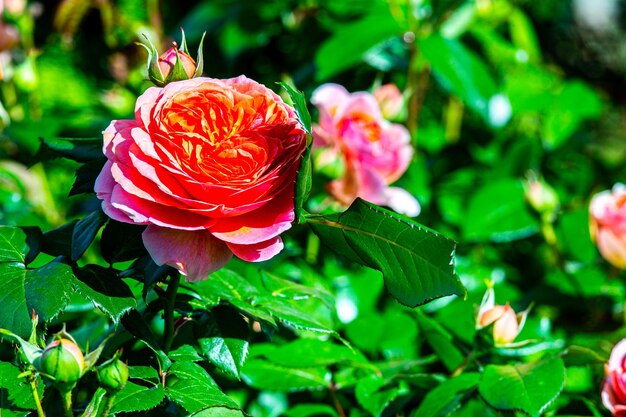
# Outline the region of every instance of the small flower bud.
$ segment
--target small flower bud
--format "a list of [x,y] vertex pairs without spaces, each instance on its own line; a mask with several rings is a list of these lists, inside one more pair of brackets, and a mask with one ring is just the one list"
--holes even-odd
[[496,345],[502,345],[510,343],[516,338],[520,330],[517,317],[515,312],[507,303],[504,305],[496,305],[482,313],[478,318],[478,323],[480,327],[486,327],[493,323],[494,323],[493,332],[494,341]]
[[559,208],[559,200],[558,196],[553,188],[543,180],[535,179],[531,179],[525,184],[526,194],[526,198],[530,205],[539,213],[553,213]]
[[384,118],[388,120],[392,120],[399,116],[403,109],[404,103],[404,99],[402,94],[398,87],[393,84],[386,84],[377,88],[373,91],[373,95],[380,107]]
[[194,60],[189,54],[187,48],[184,32],[183,31],[180,49],[176,43],[164,53],[160,55],[155,47],[148,37],[146,37],[147,44],[139,44],[147,50],[148,54],[148,61],[147,66],[149,79],[157,86],[162,87],[171,82],[185,80],[203,75],[203,56],[202,51],[204,34],[199,46],[197,60]]
[[196,69],[196,64],[192,57],[177,48],[175,43],[174,46],[169,49],[158,58],[158,65],[162,76],[167,80],[175,70],[178,63],[180,62],[186,76],[184,79],[192,78]]
[[72,389],[83,374],[84,368],[84,358],[82,352],[75,343],[68,339],[61,338],[53,341],[45,348],[36,366],[38,371],[52,380],[54,385],[60,390],[64,391]]
[[101,387],[105,389],[108,392],[116,392],[122,389],[127,383],[129,376],[129,371],[128,366],[119,359],[116,354],[116,356],[99,366],[97,370],[98,379]]

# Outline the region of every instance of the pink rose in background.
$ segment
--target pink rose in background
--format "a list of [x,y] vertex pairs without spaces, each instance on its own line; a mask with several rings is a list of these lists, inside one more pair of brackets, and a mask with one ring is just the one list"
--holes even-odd
[[611,353],[608,364],[605,365],[606,377],[603,384],[601,396],[604,405],[614,416],[621,417],[626,417],[626,374],[624,373],[626,368],[626,339],[623,339],[615,345]]
[[344,159],[346,168],[344,177],[329,183],[329,192],[343,204],[349,205],[357,196],[376,204],[388,206],[396,211],[413,217],[419,215],[420,207],[416,199],[409,193],[401,188],[388,186],[401,176],[409,166],[413,153],[408,130],[403,125],[391,123],[383,118],[380,106],[372,94],[365,92],[349,93],[344,87],[334,84],[324,84],[313,92],[311,101],[320,111],[319,123],[313,127],[314,147],[326,147],[338,157]]
[[602,256],[613,265],[618,268],[626,269],[626,185],[622,184],[616,184],[612,190],[606,190],[595,195],[592,199],[590,205],[590,227],[591,237],[596,244]]
[[243,76],[225,80],[197,78],[171,83],[162,88],[151,87],[137,100],[134,120],[114,120],[104,132],[104,152],[108,160],[96,182],[95,190],[107,215],[118,221],[148,226],[143,234],[144,245],[156,263],[174,266],[190,281],[206,279],[208,274],[225,265],[233,254],[246,261],[265,261],[282,251],[283,244],[279,234],[290,228],[294,217],[294,183],[301,156],[306,146],[305,134],[292,108],[286,105],[280,97],[267,88]]

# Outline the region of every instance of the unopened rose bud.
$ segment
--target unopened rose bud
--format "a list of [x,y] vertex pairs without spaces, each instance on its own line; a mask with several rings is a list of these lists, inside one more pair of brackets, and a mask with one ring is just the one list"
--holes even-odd
[[515,312],[507,303],[504,305],[496,305],[482,313],[477,320],[480,327],[486,327],[494,323],[493,330],[493,337],[496,345],[504,345],[512,342],[517,336],[520,330],[518,320]]
[[116,354],[116,356],[98,367],[97,372],[99,382],[101,387],[105,389],[108,392],[116,392],[122,389],[127,383],[129,376],[129,371],[128,366],[119,359]]
[[[177,63],[179,62],[183,69],[186,77],[181,79],[188,79],[193,77],[196,70],[196,63],[194,59],[184,52],[178,49],[176,45],[174,45],[159,57],[158,64],[161,74],[164,80],[168,80],[176,70]],[[170,81],[174,81],[178,80],[171,79]]]
[[377,88],[373,91],[373,95],[380,107],[384,118],[389,120],[393,120],[402,112],[404,104],[404,99],[400,90],[393,84],[386,84]]
[[530,179],[525,185],[525,191],[526,198],[530,205],[539,213],[553,213],[559,208],[559,200],[558,196],[553,188],[543,180],[535,179]]
[[53,384],[60,390],[64,391],[71,390],[82,376],[84,369],[84,357],[79,347],[72,341],[68,339],[62,338],[53,341],[45,348],[36,366],[38,371],[53,381]]
[[188,80],[188,79],[201,76],[203,69],[203,57],[202,50],[204,35],[201,40],[198,51],[197,60],[194,60],[189,54],[187,49],[184,31],[182,35],[182,40],[180,49],[176,43],[164,53],[160,55],[148,37],[146,37],[147,44],[139,44],[147,50],[148,54],[148,62],[147,66],[149,79],[157,86],[162,87],[171,82],[176,81]]

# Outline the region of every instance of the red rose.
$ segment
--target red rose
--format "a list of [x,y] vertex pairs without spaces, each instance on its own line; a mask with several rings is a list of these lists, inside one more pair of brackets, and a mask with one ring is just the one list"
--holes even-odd
[[294,216],[293,196],[295,179],[301,156],[306,146],[305,134],[293,110],[269,89],[243,76],[226,80],[198,78],[171,83],[162,88],[151,87],[137,100],[134,120],[113,121],[104,132],[104,152],[108,160],[97,180],[95,190],[102,202],[105,213],[115,220],[148,226],[143,235],[144,244],[156,263],[175,266],[190,280],[207,279],[207,274],[224,266],[233,254],[246,261],[264,261],[276,255],[283,247],[280,234],[291,227]]
[[603,386],[601,395],[604,406],[611,411],[614,416],[621,417],[626,417],[626,338],[615,345],[611,353],[608,364],[605,365],[606,377]]

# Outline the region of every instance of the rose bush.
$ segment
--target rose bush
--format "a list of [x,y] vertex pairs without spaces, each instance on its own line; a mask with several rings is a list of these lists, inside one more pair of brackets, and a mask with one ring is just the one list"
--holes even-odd
[[412,216],[419,215],[420,207],[416,199],[406,191],[397,187],[388,187],[406,171],[413,155],[409,132],[403,125],[388,122],[383,117],[380,106],[372,94],[365,92],[350,93],[342,86],[335,84],[325,84],[314,90],[311,101],[319,110],[319,123],[313,127],[314,146],[327,148],[336,157],[343,158],[345,165],[345,173],[340,179],[334,180],[329,184],[329,192],[343,204],[348,205],[358,196],[373,203],[388,206],[397,211]]
[[292,108],[285,104],[274,92],[250,79],[241,76],[225,80],[198,78],[171,83],[162,88],[151,87],[137,100],[134,120],[114,120],[104,132],[104,152],[108,160],[96,181],[95,190],[107,215],[118,221],[148,226],[143,234],[144,244],[156,263],[175,266],[190,280],[200,280],[227,263],[233,254],[246,261],[264,261],[276,255],[283,247],[280,234],[291,227],[294,216],[294,183],[301,156],[305,148],[305,134]]
[[606,377],[603,384],[602,393],[602,401],[605,407],[611,411],[614,416],[622,417],[626,417],[626,374],[624,373],[626,366],[626,338],[615,345],[611,353],[608,364],[605,365]]
[[626,186],[623,184],[616,184],[612,189],[603,191],[595,195],[592,199],[590,205],[590,228],[591,236],[598,248],[601,255],[609,262],[616,267],[622,269],[626,268]]

